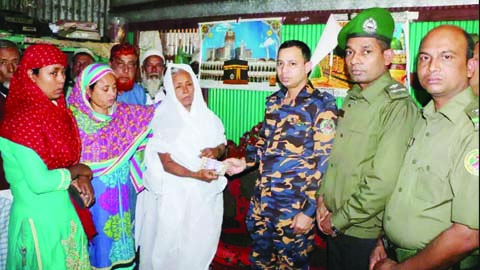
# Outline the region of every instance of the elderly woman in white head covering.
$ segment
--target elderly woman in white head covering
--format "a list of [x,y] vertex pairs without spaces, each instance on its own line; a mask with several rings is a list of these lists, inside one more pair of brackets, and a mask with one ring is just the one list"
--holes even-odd
[[145,155],[145,160],[147,168],[144,180],[146,190],[138,197],[136,235],[140,250],[140,269],[202,270],[208,268],[215,255],[220,235],[223,213],[223,197],[222,192],[226,184],[226,179],[220,170],[212,169],[205,169],[205,158],[212,162],[224,154],[226,140],[222,122],[206,105],[203,99],[200,86],[190,66],[181,64],[171,64],[165,74],[164,85],[167,93],[164,101],[159,105],[152,123],[154,137],[148,142]]

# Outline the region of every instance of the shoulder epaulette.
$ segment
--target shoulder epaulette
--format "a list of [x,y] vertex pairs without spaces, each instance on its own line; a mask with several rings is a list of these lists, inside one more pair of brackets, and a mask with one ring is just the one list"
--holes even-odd
[[465,112],[468,116],[472,122],[474,126],[475,131],[478,131],[479,127],[479,109],[478,100],[476,100],[472,102],[466,107]]
[[387,93],[391,99],[399,99],[408,97],[410,95],[407,89],[403,84],[399,83],[394,83],[385,87],[384,89]]

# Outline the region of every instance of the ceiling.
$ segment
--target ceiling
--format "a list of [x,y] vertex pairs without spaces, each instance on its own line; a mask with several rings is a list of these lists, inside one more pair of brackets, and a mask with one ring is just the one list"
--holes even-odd
[[110,15],[126,17],[130,23],[135,23],[154,22],[172,20],[199,20],[219,17],[246,18],[257,15],[262,16],[284,16],[287,14],[297,14],[312,13],[325,12],[338,11],[342,12],[367,8],[375,6],[389,8],[429,7],[434,6],[478,5],[478,0],[405,0],[401,1],[395,0],[371,0],[367,1],[349,0],[338,1],[324,0],[110,0]]

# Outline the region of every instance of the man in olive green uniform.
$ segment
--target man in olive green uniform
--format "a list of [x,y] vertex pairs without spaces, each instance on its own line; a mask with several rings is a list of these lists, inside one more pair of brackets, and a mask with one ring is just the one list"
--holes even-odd
[[370,252],[375,248],[376,239],[382,232],[382,218],[386,200],[393,190],[409,139],[412,133],[418,110],[406,88],[391,77],[388,71],[393,55],[390,45],[394,29],[394,22],[390,12],[381,8],[372,8],[363,11],[343,27],[338,36],[338,46],[345,51],[345,60],[351,79],[356,83],[348,93],[338,119],[338,129],[326,173],[318,193],[317,221],[322,232],[332,237],[327,237],[328,270],[368,270]]
[[[444,25],[435,28],[428,33],[421,43],[417,63],[418,78],[421,84],[432,96],[433,100],[426,105],[416,124],[395,189],[387,203],[384,217],[385,241],[379,241],[371,257],[371,269],[478,269],[479,225],[479,206],[478,97],[474,96],[468,82],[474,68],[474,60],[469,60],[472,56],[473,43],[467,33],[457,26]],[[387,258],[383,245],[391,246],[392,257],[396,255],[399,264]]]

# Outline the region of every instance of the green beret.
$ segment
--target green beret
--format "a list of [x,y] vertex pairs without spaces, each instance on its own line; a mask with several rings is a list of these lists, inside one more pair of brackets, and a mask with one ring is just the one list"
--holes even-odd
[[363,11],[357,15],[342,28],[338,35],[338,46],[343,50],[346,48],[347,40],[353,37],[373,37],[384,41],[390,44],[393,36],[394,28],[394,21],[392,16],[388,10],[381,8],[370,8]]

